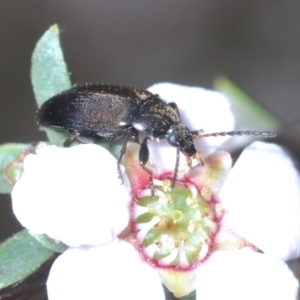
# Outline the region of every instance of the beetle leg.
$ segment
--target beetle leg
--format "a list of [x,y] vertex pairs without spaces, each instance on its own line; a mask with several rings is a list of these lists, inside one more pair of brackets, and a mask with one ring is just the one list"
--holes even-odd
[[153,183],[153,173],[150,169],[145,166],[147,163],[149,159],[149,150],[147,144],[149,138],[147,137],[145,137],[142,142],[141,145],[139,153],[139,162],[143,169],[147,172],[149,176],[151,193],[152,197],[154,197],[155,191]]
[[139,144],[140,144],[139,139],[139,134],[138,130],[133,127],[130,128],[130,129],[126,131],[126,132],[128,136],[128,141],[133,142]]
[[71,134],[65,142],[64,142],[62,146],[65,147],[70,147],[70,146],[74,141],[77,137],[77,134],[72,134],[72,136]]
[[63,144],[63,147],[69,147],[74,141],[76,139],[84,143],[96,143],[101,140],[101,137],[95,134],[88,132],[73,132],[69,137]]
[[86,143],[90,143],[95,144],[101,140],[101,137],[93,133],[85,132],[79,132],[76,134],[76,138],[81,142]]
[[117,163],[118,176],[123,184],[123,181],[124,183],[123,179],[120,166],[121,164],[122,158],[125,153],[126,153],[128,140],[130,139],[129,133],[127,132],[126,132],[121,150],[120,151],[120,155],[118,160]]
[[171,187],[173,188],[175,184],[177,178],[178,170],[179,163],[180,159],[180,152],[179,147],[177,147],[176,158],[175,168],[174,171],[174,175],[173,175]]
[[134,142],[139,144],[138,133],[138,132],[135,128],[131,128],[125,132],[124,139],[122,147],[120,151],[120,155],[118,161],[117,160],[117,165],[118,175],[122,182],[123,184],[123,179],[120,167],[123,155],[125,154],[127,149],[127,145],[128,141]]

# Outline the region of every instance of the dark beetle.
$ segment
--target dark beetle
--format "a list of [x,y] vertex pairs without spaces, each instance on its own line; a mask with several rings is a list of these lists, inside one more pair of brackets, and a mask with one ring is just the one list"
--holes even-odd
[[120,136],[124,136],[124,141],[120,156],[118,160],[118,169],[120,175],[120,163],[123,155],[126,151],[126,146],[128,141],[139,142],[139,132],[143,132],[146,135],[141,143],[139,154],[139,161],[144,170],[148,172],[153,192],[152,176],[152,172],[145,166],[149,158],[149,152],[147,144],[149,139],[166,139],[173,146],[177,148],[177,159],[173,183],[176,179],[176,175],[179,157],[179,151],[183,153],[187,159],[187,163],[191,168],[192,157],[203,164],[203,154],[195,148],[193,139],[214,135],[256,134],[271,137],[272,133],[262,132],[245,131],[231,132],[225,132],[203,135],[199,135],[198,131],[192,131],[180,122],[178,110],[175,103],[167,103],[155,95],[146,90],[134,87],[125,87],[113,85],[101,84],[89,84],[81,86],[76,86],[53,97],[43,104],[37,113],[37,123],[43,126],[66,131],[71,135],[65,142],[63,146],[68,146],[76,139],[85,142],[95,142],[101,138],[108,139],[114,139]]

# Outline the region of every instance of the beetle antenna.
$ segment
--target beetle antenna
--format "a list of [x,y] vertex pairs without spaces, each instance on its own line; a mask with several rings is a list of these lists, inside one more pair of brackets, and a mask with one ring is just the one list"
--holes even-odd
[[207,137],[227,136],[241,136],[245,135],[252,136],[256,136],[266,138],[272,138],[276,137],[276,133],[265,131],[254,131],[246,130],[242,130],[240,131],[235,131],[221,132],[209,133],[207,134],[193,135],[193,139],[195,140]]

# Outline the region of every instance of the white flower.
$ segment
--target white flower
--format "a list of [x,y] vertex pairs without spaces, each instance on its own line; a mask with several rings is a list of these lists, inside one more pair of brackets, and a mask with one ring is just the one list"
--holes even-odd
[[284,149],[274,144],[259,142],[255,142],[245,149],[236,163],[219,195],[223,205],[227,213],[223,219],[223,223],[268,255],[274,256],[283,260],[289,260],[300,256],[300,180],[299,175],[291,159]]
[[214,252],[207,262],[197,269],[197,300],[214,300],[219,299],[242,300],[264,300],[268,299],[277,300],[282,300],[297,299],[298,282],[285,263],[273,257],[252,251],[248,247],[240,250],[224,251],[218,251]]
[[[225,210],[225,215],[221,223],[228,227],[266,254],[257,253],[252,250],[218,251],[214,252],[196,271],[197,287],[197,299],[213,300],[222,298],[234,300],[243,299],[297,299],[298,289],[298,282],[286,265],[282,260],[289,260],[300,256],[300,179],[291,159],[285,151],[277,145],[260,142],[254,142],[244,150],[232,169],[219,194],[219,198]],[[169,170],[173,168],[174,163],[169,162],[164,166]],[[157,157],[151,157],[155,161],[163,152],[159,149],[156,153]]]
[[116,240],[103,246],[91,246],[76,248],[71,248],[61,255],[55,262],[52,267],[47,284],[49,299],[59,299],[63,300],[68,299],[76,300],[89,299],[109,299],[113,300],[118,299],[133,299],[157,300],[164,299],[164,293],[159,275],[154,268],[142,261],[133,246],[126,242],[116,239]]
[[[12,194],[13,210],[21,224],[34,234],[46,234],[50,237],[61,241],[70,246],[91,245],[96,245],[109,242],[127,226],[129,218],[129,205],[130,197],[128,184],[122,185],[118,176],[116,159],[104,148],[91,144],[89,145],[81,145],[69,148],[59,148],[55,146],[47,146],[40,149],[38,154],[29,154],[24,161],[24,172],[21,178],[14,187]],[[123,178],[127,184],[127,177],[123,173]]]
[[[300,256],[300,178],[292,160],[287,152],[279,146],[271,143],[255,142],[244,150],[235,165],[219,194],[220,199],[226,211],[223,223],[261,250],[272,255],[284,260],[292,259]],[[167,150],[152,143],[149,146],[151,158],[158,171],[173,170],[176,153],[171,147]],[[213,115],[213,106],[221,107],[222,114],[217,111],[216,116],[223,115],[222,120],[214,122],[210,120],[214,125],[223,126],[222,121],[226,124],[230,124],[230,117],[226,116],[226,104],[215,104],[212,97],[209,102],[214,104],[208,106],[209,115]],[[158,84],[151,87],[152,92],[164,95],[163,89],[164,85],[167,93],[170,89],[172,95],[181,95],[180,86],[174,87],[169,84]],[[230,130],[230,126],[223,130],[219,128],[213,127],[213,131],[221,131]],[[205,144],[202,148],[198,148],[206,154],[209,153]],[[191,116],[195,117],[189,121],[198,123],[197,114]],[[196,96],[199,92],[198,88],[192,88],[191,95],[193,90]],[[206,143],[210,143],[214,138],[203,139]],[[205,131],[209,127],[206,123],[203,127]],[[215,98],[222,103],[217,93]],[[190,108],[191,113],[199,110]],[[186,94],[188,87],[182,87]],[[203,110],[206,111],[204,97]],[[180,162],[185,162],[183,154]],[[187,171],[187,167],[183,167],[183,173]],[[182,98],[178,97],[178,101]]]
[[[25,161],[25,171],[21,179],[16,185],[13,192],[14,211],[24,226],[37,233],[45,233],[54,238],[60,239],[72,246],[56,260],[50,273],[47,286],[50,300],[65,299],[117,299],[122,297],[130,299],[165,299],[158,273],[141,258],[132,246],[116,237],[127,225],[129,208],[129,191],[117,181],[117,173],[116,160],[109,157],[101,147],[81,145],[68,149],[77,152],[68,164],[70,153],[60,158],[60,154],[49,162],[41,164],[30,156]],[[212,300],[220,298],[234,300],[263,299],[297,299],[298,282],[282,260],[299,256],[300,232],[299,222],[300,214],[299,179],[290,159],[280,147],[273,144],[255,143],[243,152],[221,190],[220,199],[226,211],[224,223],[267,254],[258,253],[249,248],[231,251],[216,251],[202,264],[197,268],[195,279],[198,299]],[[151,92],[159,94],[164,100],[177,102],[180,109],[182,122],[192,129],[203,129],[207,132],[233,130],[233,120],[228,101],[217,93],[208,92],[198,88],[190,88],[167,84],[160,84],[150,88]],[[156,144],[149,142],[150,156],[158,171],[173,170],[176,158],[176,149],[165,143]],[[224,140],[223,138],[210,138],[202,141],[197,147],[207,155],[216,149]],[[84,165],[84,171],[77,172],[76,164]],[[87,147],[98,148],[93,155]],[[72,208],[74,198],[78,213]],[[77,151],[78,146],[84,151]],[[63,206],[68,208],[62,211]],[[54,224],[59,220],[59,225]],[[75,238],[78,233],[80,238]]]
[[[102,246],[72,248],[66,251],[53,265],[48,282],[49,299],[63,299],[68,295],[73,299],[82,299],[83,295],[89,298],[97,298],[114,299],[118,298],[119,293],[127,296],[131,299],[165,299],[161,287],[161,283],[151,268],[146,267],[145,263],[139,256],[133,247],[117,239],[113,243]],[[297,299],[298,283],[292,273],[283,261],[275,257],[276,250],[264,254],[255,252],[251,249],[245,248],[240,250],[222,251],[215,251],[196,271],[197,299],[213,300],[222,298],[234,300],[267,299]],[[253,217],[252,222],[258,221],[260,227],[256,233],[260,236],[261,232],[266,233],[265,239],[269,238],[264,226],[277,228],[277,217],[282,214],[276,207],[280,208],[283,204],[273,197],[274,211],[268,220],[268,208],[265,212],[265,204],[259,209],[258,218]],[[279,150],[279,146],[256,143],[245,150],[236,164],[237,168],[240,172],[238,178],[242,178],[246,170],[238,168],[239,164],[252,164],[252,159],[259,159],[260,155],[264,156],[267,147]],[[287,252],[286,257],[290,252],[290,246],[300,242],[297,229],[290,228],[294,234],[293,240],[282,240],[277,244]],[[293,223],[298,221],[299,197],[297,206],[289,207],[288,219]],[[268,155],[274,164],[280,164],[285,161],[288,165],[289,157]],[[285,175],[288,179],[295,171],[290,165],[291,169],[285,170]],[[259,147],[263,147],[261,152],[256,150],[254,157],[248,157],[248,153]],[[259,173],[267,172],[260,163],[255,171]],[[284,183],[288,190],[293,189],[294,182]],[[226,196],[227,181],[220,193]],[[254,176],[250,179],[254,185],[259,176]],[[260,222],[259,215],[264,213],[264,222]],[[243,195],[250,193],[249,188],[243,190]],[[239,220],[248,217],[244,215],[236,217]],[[233,218],[234,213],[228,210],[228,214]],[[242,202],[244,199],[241,195],[238,200]],[[245,206],[252,206],[245,200]],[[260,198],[261,202],[265,202],[266,198]],[[271,238],[271,246],[276,246]],[[237,172],[234,167],[232,173]],[[227,184],[232,184],[230,179]],[[290,230],[286,226],[284,230]],[[234,196],[234,186],[232,192]],[[292,199],[292,203],[297,200]]]

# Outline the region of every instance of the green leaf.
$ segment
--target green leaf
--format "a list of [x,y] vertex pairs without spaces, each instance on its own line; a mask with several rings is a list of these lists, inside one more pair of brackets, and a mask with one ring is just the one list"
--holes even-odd
[[35,271],[45,262],[53,256],[54,252],[48,249],[43,247],[40,243],[25,230],[23,230],[12,237],[8,239],[0,245],[0,289],[16,283],[24,279]]
[[67,89],[71,88],[71,82],[67,68],[60,45],[58,25],[53,25],[47,30],[37,43],[32,55],[31,78],[34,92],[38,106],[40,106],[51,97]]
[[[59,30],[58,25],[53,25],[47,30],[37,43],[32,55],[31,75],[31,79],[36,100],[39,107],[46,101],[53,96],[67,89],[71,88],[71,82],[60,44],[59,35]],[[66,134],[49,129],[46,129],[47,135],[50,142],[60,146],[68,137]]]
[[253,99],[248,95],[240,88],[227,78],[222,76],[216,78],[214,82],[214,89],[224,94],[231,101],[232,109],[236,119],[236,129],[242,129],[259,130],[266,131],[266,130],[275,132],[280,129],[281,125],[282,125],[279,119],[278,119],[265,109]]
[[32,149],[32,145],[28,144],[7,143],[0,145],[0,193],[10,193],[15,182],[21,177],[23,170],[22,162],[25,155],[29,153]]
[[49,237],[45,234],[32,234],[33,237],[44,247],[50,249],[50,250],[58,253],[62,253],[66,251],[69,247],[62,242],[58,240],[53,239]]

